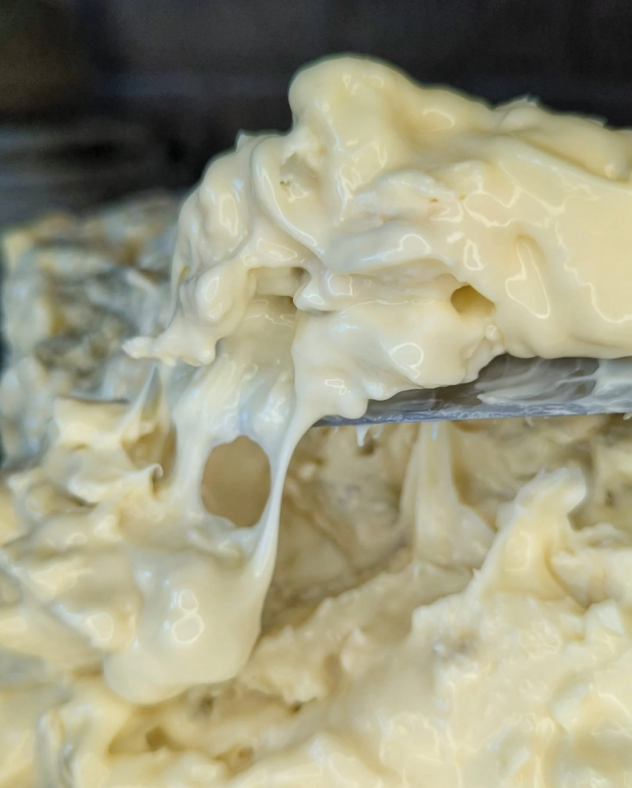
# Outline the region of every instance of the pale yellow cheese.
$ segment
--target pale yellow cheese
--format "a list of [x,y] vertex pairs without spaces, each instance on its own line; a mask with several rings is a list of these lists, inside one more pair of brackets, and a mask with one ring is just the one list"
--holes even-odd
[[[584,119],[554,115],[525,100],[495,109],[448,91],[422,88],[383,64],[353,57],[318,63],[297,75],[289,94],[295,122],[287,135],[241,136],[234,151],[214,161],[181,212],[169,296],[162,282],[172,206],[99,215],[74,235],[84,240],[81,254],[42,249],[41,235],[65,231],[63,221],[8,238],[8,291],[31,305],[33,321],[22,329],[20,309],[6,310],[12,355],[2,386],[2,426],[13,429],[0,503],[0,786],[91,788],[323,788],[632,786],[632,427],[620,417],[389,427],[364,434],[307,429],[324,414],[361,415],[369,398],[385,398],[400,390],[468,381],[496,354],[615,357],[632,353],[631,186],[632,137]],[[103,353],[99,360],[82,345],[63,366],[52,351],[42,373],[42,352],[56,335],[75,342],[83,321]],[[81,300],[65,299],[69,275]]]

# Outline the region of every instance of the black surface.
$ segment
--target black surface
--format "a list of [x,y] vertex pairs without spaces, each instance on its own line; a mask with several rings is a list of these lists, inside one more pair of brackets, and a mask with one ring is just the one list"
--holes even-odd
[[333,52],[352,51],[387,58],[424,82],[453,84],[494,101],[530,92],[554,108],[594,113],[618,125],[632,125],[632,2],[628,0],[66,0],[79,18],[94,69],[94,102],[119,112],[147,117],[171,140],[172,150],[193,178],[210,155],[230,145],[239,129],[287,128],[290,121],[285,95],[291,73],[307,61]]

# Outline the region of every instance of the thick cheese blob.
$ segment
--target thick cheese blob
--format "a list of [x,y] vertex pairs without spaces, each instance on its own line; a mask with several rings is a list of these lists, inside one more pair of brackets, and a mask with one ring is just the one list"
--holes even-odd
[[295,123],[287,135],[240,137],[235,151],[214,162],[183,211],[173,274],[177,286],[177,315],[160,339],[132,345],[134,352],[206,365],[214,359],[217,340],[235,332],[256,297],[292,297],[298,327],[292,349],[297,389],[317,414],[361,414],[367,397],[384,398],[401,388],[453,384],[472,377],[491,357],[506,350],[517,356],[626,355],[630,350],[632,323],[632,278],[630,274],[632,137],[629,131],[613,131],[587,119],[555,115],[523,100],[496,109],[445,90],[422,89],[398,72],[374,62],[342,58],[323,62],[298,74],[289,93]]
[[[8,290],[25,308],[6,309],[12,351],[2,387],[8,458],[0,494],[0,786],[90,788],[240,788],[452,786],[631,785],[632,535],[632,426],[618,417],[391,428],[356,439],[354,431],[307,430],[323,414],[361,415],[369,398],[469,380],[496,354],[615,356],[632,354],[631,200],[632,137],[589,120],[558,116],[523,101],[495,109],[445,90],[423,89],[383,64],[343,57],[317,64],[297,75],[289,94],[295,122],[287,135],[240,136],[235,151],[215,160],[180,214],[169,295],[163,281],[174,204],[132,206],[73,225],[70,255],[63,222],[7,235]],[[21,328],[30,302],[35,320]]]

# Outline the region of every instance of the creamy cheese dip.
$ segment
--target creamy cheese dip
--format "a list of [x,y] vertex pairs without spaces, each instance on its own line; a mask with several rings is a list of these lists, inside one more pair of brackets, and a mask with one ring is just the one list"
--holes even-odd
[[[0,501],[0,786],[88,788],[397,788],[404,786],[479,788],[632,786],[632,426],[618,416],[391,427],[357,436],[353,430],[308,430],[322,415],[360,416],[371,397],[471,380],[495,354],[632,356],[632,135],[585,119],[552,114],[525,100],[494,109],[449,91],[422,88],[389,67],[369,60],[341,57],[301,71],[289,91],[295,123],[287,135],[240,135],[234,151],[214,161],[180,213],[177,241],[173,237],[174,200],[145,200],[81,221],[54,219],[6,235],[5,312],[11,353],[0,391],[6,458]],[[170,288],[165,277],[175,241]]]

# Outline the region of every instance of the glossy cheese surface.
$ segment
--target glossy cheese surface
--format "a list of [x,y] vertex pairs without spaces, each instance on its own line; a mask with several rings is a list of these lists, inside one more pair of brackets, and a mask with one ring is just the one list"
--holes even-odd
[[380,62],[338,57],[299,72],[289,92],[295,122],[287,135],[240,135],[235,150],[214,160],[181,212],[174,238],[174,201],[139,203],[80,222],[59,219],[6,234],[4,243],[8,285],[7,331],[12,351],[0,391],[0,413],[8,454],[0,493],[0,786],[90,788],[356,788],[632,785],[632,519],[632,429],[626,419],[606,417],[385,428],[382,433],[308,429],[322,415],[360,416],[368,402],[416,386],[431,387],[471,380],[492,357],[507,351],[517,355],[614,357],[632,354],[632,136],[583,118],[556,115],[523,100],[496,109],[446,90],[422,88]]

